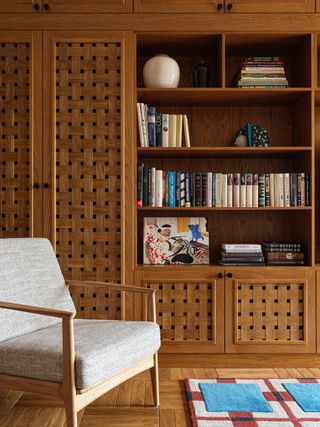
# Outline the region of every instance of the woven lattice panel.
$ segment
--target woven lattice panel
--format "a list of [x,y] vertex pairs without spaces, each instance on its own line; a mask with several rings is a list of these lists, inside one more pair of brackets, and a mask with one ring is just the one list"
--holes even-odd
[[94,319],[100,319],[121,320],[121,297],[120,292],[112,290],[107,290],[84,288],[70,285],[70,290],[77,312],[77,318]]
[[211,341],[215,339],[213,322],[215,309],[215,285],[212,283],[184,282],[152,281],[145,281],[144,286],[157,290],[156,294],[157,304],[157,322],[160,326],[162,338],[163,341]]
[[120,43],[87,42],[83,43],[69,42],[56,43],[56,251],[63,273],[67,279],[94,280],[120,282],[120,251],[121,247],[120,212],[120,189],[121,147],[120,110],[121,102],[120,91],[121,47]]
[[237,342],[246,341],[304,341],[304,283],[296,283],[236,283],[237,289],[235,293],[237,311],[236,316],[237,338]]
[[29,83],[31,75],[29,71],[30,67],[30,43],[0,43],[0,146],[0,237],[29,237],[29,226],[31,202],[30,189],[30,87]]

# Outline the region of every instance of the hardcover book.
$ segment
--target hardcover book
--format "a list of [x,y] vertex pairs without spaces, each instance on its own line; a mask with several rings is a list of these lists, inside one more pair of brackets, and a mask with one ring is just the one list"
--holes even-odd
[[209,233],[207,227],[207,218],[203,217],[198,218],[194,217],[149,218],[144,218],[143,256],[144,258],[144,264],[159,264],[163,265],[176,264],[209,264]]

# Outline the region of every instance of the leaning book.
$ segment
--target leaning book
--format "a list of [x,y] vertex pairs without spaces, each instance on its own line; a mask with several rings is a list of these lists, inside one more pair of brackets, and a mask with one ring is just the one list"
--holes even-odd
[[160,218],[144,218],[144,235],[143,240],[144,264],[171,265],[186,264],[209,264],[209,233],[207,227],[207,218],[203,217],[198,218],[194,217],[162,217]]

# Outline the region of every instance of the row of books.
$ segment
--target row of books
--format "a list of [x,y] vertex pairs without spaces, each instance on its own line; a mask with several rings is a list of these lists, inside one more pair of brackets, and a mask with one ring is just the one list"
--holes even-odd
[[304,172],[294,173],[250,173],[242,174],[238,173],[190,172],[165,171],[147,167],[142,163],[138,165],[137,178],[137,207],[241,207],[245,208],[258,207],[302,207],[310,205],[310,175]]
[[247,57],[242,64],[240,75],[238,82],[238,87],[247,88],[284,88],[288,87],[288,80],[287,80],[283,61],[278,57]]
[[304,253],[302,249],[302,245],[300,243],[276,242],[265,242],[262,247],[260,244],[222,244],[219,263],[226,266],[257,266],[261,265],[278,266],[295,266],[304,265]]
[[158,112],[155,107],[149,107],[143,103],[137,103],[137,111],[140,147],[181,147],[184,138],[186,148],[190,146],[190,138],[189,125],[187,115],[177,114],[169,114]]

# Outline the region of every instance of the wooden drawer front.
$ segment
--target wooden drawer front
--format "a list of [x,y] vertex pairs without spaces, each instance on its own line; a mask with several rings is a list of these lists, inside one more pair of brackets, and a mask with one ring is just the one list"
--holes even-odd
[[315,0],[270,0],[266,1],[256,0],[226,0],[226,4],[231,3],[233,4],[233,9],[232,7],[231,12],[238,13],[296,13],[315,12]]
[[68,0],[49,0],[50,8],[49,10],[54,13],[111,13],[132,12],[132,1],[130,0]]
[[212,13],[223,12],[223,8],[218,10],[217,3],[223,3],[223,1],[213,0],[172,0],[174,1],[166,0],[159,1],[157,0],[134,0],[134,8],[135,12],[156,13],[191,13],[189,12],[198,13]]
[[305,337],[304,335],[305,327],[304,323],[305,303],[305,299],[304,290],[305,284],[300,282],[294,283],[247,283],[239,281],[236,285],[234,300],[236,308],[236,322],[235,327],[236,343],[264,341],[286,341],[284,342],[304,341]]
[[[306,272],[306,278],[303,273],[294,278],[285,279],[286,274],[276,273],[276,277],[272,278],[272,272],[265,271],[265,279],[250,277],[246,278],[238,277],[236,272],[234,280],[227,279],[226,299],[227,345],[227,351],[234,352],[284,352],[289,351],[293,352],[314,351],[315,346],[314,337],[315,320],[314,307],[315,298],[314,289],[313,272]],[[230,306],[227,305],[230,300]]]
[[183,278],[175,279],[166,278],[165,280],[152,278],[143,278],[140,282],[141,285],[156,290],[157,310],[157,320],[161,328],[162,340],[162,351],[171,352],[224,352],[223,322],[223,281],[215,280],[207,280],[203,278],[191,280],[184,277]]

